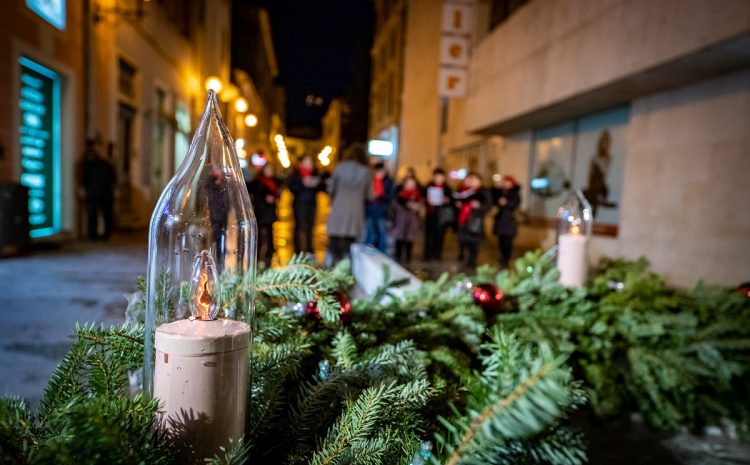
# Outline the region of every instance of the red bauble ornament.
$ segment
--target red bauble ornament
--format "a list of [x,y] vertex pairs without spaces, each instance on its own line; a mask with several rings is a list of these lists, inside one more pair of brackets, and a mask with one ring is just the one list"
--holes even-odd
[[314,301],[310,301],[305,304],[305,318],[312,321],[320,321],[321,317],[320,313],[320,309],[318,307],[317,302],[315,299]]
[[750,298],[750,281],[743,283],[738,286],[738,291],[744,294],[749,298]]
[[336,296],[338,301],[340,305],[340,319],[341,323],[345,326],[349,326],[352,322],[353,315],[351,302],[346,294],[337,291]]
[[504,296],[502,290],[497,286],[490,284],[480,284],[472,288],[471,293],[475,304],[481,307],[488,317],[496,315],[503,311],[503,300]]

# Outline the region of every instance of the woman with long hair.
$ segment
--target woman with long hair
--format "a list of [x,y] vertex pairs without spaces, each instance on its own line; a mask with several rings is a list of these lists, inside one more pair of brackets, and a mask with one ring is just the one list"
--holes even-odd
[[363,144],[355,143],[345,150],[341,161],[336,167],[329,182],[328,191],[332,199],[331,208],[327,223],[327,230],[329,238],[329,249],[333,262],[336,263],[348,255],[351,244],[362,237],[365,226],[365,203],[372,194],[372,177],[368,164],[367,152]]

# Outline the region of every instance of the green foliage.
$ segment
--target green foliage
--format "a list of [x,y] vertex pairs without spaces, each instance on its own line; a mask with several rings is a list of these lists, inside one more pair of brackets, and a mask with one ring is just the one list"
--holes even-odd
[[750,387],[746,381],[750,360],[750,300],[734,290],[698,283],[693,289],[684,291],[669,287],[661,276],[649,271],[648,262],[644,259],[632,262],[624,260],[603,261],[593,280],[583,289],[565,289],[557,283],[557,271],[536,252],[517,261],[515,273],[499,273],[495,279],[509,297],[515,312],[500,316],[497,324],[516,331],[526,341],[547,341],[559,352],[568,353],[576,377],[584,381],[593,411],[603,418],[638,410],[648,424],[658,429],[673,430],[683,426],[699,428],[707,424],[717,424],[721,418],[730,418],[746,430],[750,416],[750,407],[744,400]]
[[441,418],[446,431],[437,435],[440,447],[435,457],[434,463],[449,465],[481,463],[528,463],[579,464],[585,461],[582,442],[576,434],[559,425],[567,410],[577,404],[583,395],[573,382],[570,371],[563,366],[563,359],[554,356],[547,345],[521,347],[517,338],[496,328],[493,333],[491,342],[484,345],[481,358],[484,369],[478,374],[470,387],[466,413],[455,410],[451,421]]
[[[501,348],[487,342],[485,317],[464,293],[458,293],[447,275],[401,300],[383,299],[398,282],[390,281],[373,299],[354,301],[354,324],[342,328],[336,294],[347,291],[354,282],[346,262],[331,270],[321,270],[302,257],[295,257],[284,269],[267,269],[257,276],[245,441],[233,441],[205,462],[211,464],[408,464],[421,441],[431,437],[441,426],[438,416],[449,417],[458,429],[472,420],[459,414],[469,401],[467,416],[490,408],[504,430],[492,436],[508,450],[493,458],[489,448],[480,463],[497,463],[497,457],[536,457],[543,462],[561,451],[563,412],[576,404],[568,393],[573,391],[556,359],[545,349],[527,349],[514,342],[513,349],[530,357],[523,363],[493,354]],[[38,411],[32,414],[24,402],[13,398],[0,399],[0,463],[34,464],[39,463],[125,463],[172,464],[176,446],[155,427],[157,403],[129,392],[128,375],[142,366],[144,330],[142,324],[110,328],[78,326],[74,345],[50,379]],[[246,304],[249,293],[247,277],[225,274],[220,277],[221,302],[229,312]],[[316,300],[323,316],[320,320],[301,317],[288,310],[291,304]],[[512,418],[529,407],[528,402],[543,406],[535,415],[536,428]],[[142,319],[144,293],[142,289],[131,301],[129,321]],[[156,299],[163,307],[174,290],[167,286],[169,276],[162,273]],[[496,411],[492,405],[509,392],[519,398],[513,407]],[[503,380],[502,391],[492,391],[493,376]],[[509,341],[508,337],[497,332],[494,340]],[[544,377],[528,385],[541,369]]]

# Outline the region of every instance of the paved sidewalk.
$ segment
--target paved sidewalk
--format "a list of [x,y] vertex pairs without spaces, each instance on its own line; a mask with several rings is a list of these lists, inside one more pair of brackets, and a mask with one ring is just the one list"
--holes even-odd
[[47,380],[72,343],[71,335],[77,323],[100,322],[107,324],[122,324],[127,303],[124,295],[135,291],[134,278],[145,273],[147,253],[145,232],[136,235],[116,236],[109,242],[84,242],[65,245],[59,249],[39,251],[28,257],[0,259],[0,280],[2,287],[0,294],[0,307],[3,311],[3,323],[0,327],[0,364],[3,368],[3,375],[0,379],[0,395],[12,394],[27,398],[35,405],[40,398]]
[[[135,291],[135,277],[145,274],[147,257],[147,232],[143,231],[135,234],[117,235],[109,242],[82,242],[66,244],[59,248],[33,252],[31,256],[0,260],[0,305],[4,320],[0,327],[0,364],[3,368],[3,375],[0,379],[0,395],[11,394],[28,398],[34,405],[40,399],[47,380],[72,343],[71,336],[77,323],[92,322],[110,324],[122,324],[127,303],[125,295]],[[277,255],[274,261],[275,266],[286,263],[293,254],[292,242],[293,218],[291,207],[291,196],[286,191],[279,208],[279,221],[275,226]],[[445,271],[453,272],[465,271],[457,261],[458,249],[455,235],[451,233],[446,237],[445,259],[440,262],[422,263],[417,260],[405,265],[422,279],[435,278]],[[316,259],[323,263],[327,243],[325,221],[329,206],[327,196],[320,195],[318,215],[314,232],[314,246]],[[494,238],[488,238],[482,246],[479,263],[497,263],[497,252]],[[416,243],[413,257],[421,257],[421,243]]]

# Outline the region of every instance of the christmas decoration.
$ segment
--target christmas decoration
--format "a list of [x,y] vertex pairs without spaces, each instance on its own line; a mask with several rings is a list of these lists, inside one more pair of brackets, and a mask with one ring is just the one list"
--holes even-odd
[[313,300],[305,303],[305,309],[304,314],[305,318],[309,321],[321,321],[320,309],[318,307],[317,301]]
[[341,308],[340,313],[340,318],[341,322],[344,326],[348,326],[352,323],[353,315],[352,305],[349,299],[345,294],[341,292],[337,292],[336,297],[339,303]]
[[749,298],[750,298],[750,282],[745,282],[738,286],[738,290]]
[[150,222],[148,268],[146,280],[146,317],[144,363],[145,394],[158,400],[161,406],[159,426],[180,446],[179,456],[182,463],[197,463],[244,436],[250,326],[253,308],[256,261],[257,226],[234,145],[223,122],[215,92],[209,90],[206,108],[183,162],[160,196]]
[[[256,317],[252,322],[253,353],[248,363],[253,382],[247,391],[246,441],[231,441],[207,460],[208,464],[357,464],[438,463],[449,465],[508,463],[575,465],[586,461],[582,436],[568,428],[568,416],[574,408],[584,408],[606,420],[609,416],[625,417],[636,409],[648,424],[665,431],[730,421],[746,432],[750,409],[747,403],[750,337],[750,300],[735,289],[700,284],[690,290],[671,289],[660,275],[649,272],[646,262],[609,261],[599,266],[585,288],[568,288],[559,283],[559,271],[534,253],[518,259],[514,272],[490,273],[485,269],[479,282],[494,282],[504,291],[506,311],[491,328],[469,292],[455,293],[456,281],[446,274],[399,299],[381,299],[385,291],[357,300],[357,324],[342,328],[338,292],[348,292],[354,281],[344,262],[331,270],[316,269],[306,257],[294,257],[286,267],[262,271],[256,279]],[[18,398],[0,398],[0,455],[8,463],[45,464],[173,464],[179,443],[155,430],[158,402],[128,394],[128,374],[142,366],[144,326],[117,328],[78,327],[72,348],[52,377],[36,412]],[[319,315],[314,332],[289,309],[314,300]],[[144,303],[135,303],[130,309],[133,320],[142,320]],[[240,285],[221,294],[232,301],[244,292]]]
[[471,293],[474,303],[482,308],[488,318],[490,318],[502,312],[503,310],[503,300],[504,296],[502,290],[496,286],[491,284],[486,283],[477,285],[472,288]]
[[586,281],[588,270],[588,245],[593,227],[593,216],[591,207],[583,194],[579,189],[575,189],[567,197],[558,210],[557,215],[557,267],[560,273],[560,282],[567,287],[582,287]]

